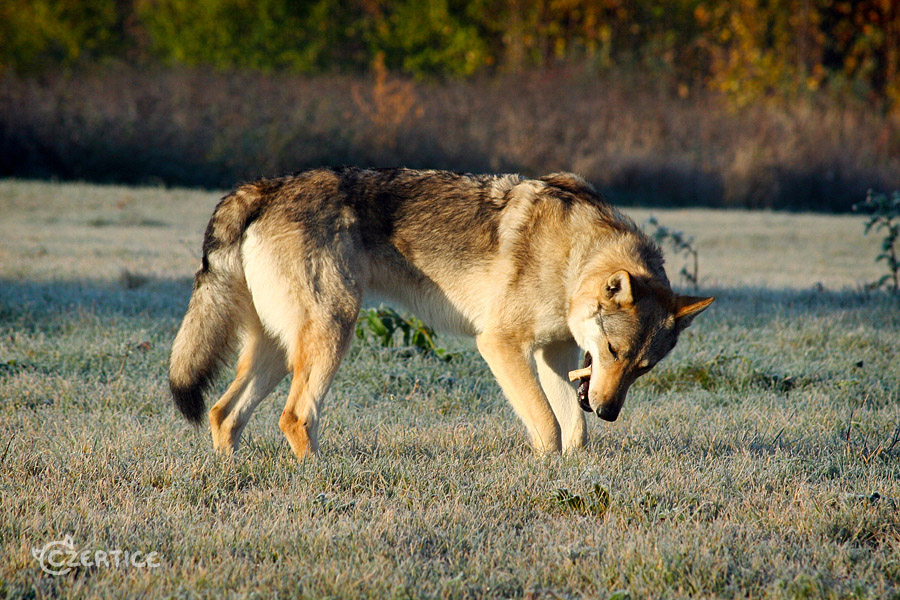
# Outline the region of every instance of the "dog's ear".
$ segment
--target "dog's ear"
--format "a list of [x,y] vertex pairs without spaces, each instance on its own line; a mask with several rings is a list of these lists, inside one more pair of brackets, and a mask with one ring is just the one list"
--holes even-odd
[[601,291],[600,303],[602,308],[608,310],[614,310],[622,306],[632,304],[634,300],[632,289],[632,282],[630,274],[624,270],[619,270],[610,275],[604,284]]
[[675,296],[675,309],[676,327],[679,331],[688,327],[694,318],[706,309],[716,298],[713,297]]

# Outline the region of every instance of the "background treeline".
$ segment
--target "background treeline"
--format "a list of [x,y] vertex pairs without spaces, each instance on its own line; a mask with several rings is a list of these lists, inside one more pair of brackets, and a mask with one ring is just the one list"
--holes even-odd
[[900,2],[891,0],[375,0],[0,0],[0,65],[24,73],[104,59],[214,67],[220,69],[243,68],[310,73],[367,70],[380,55],[388,68],[416,76],[468,76],[487,71],[512,71],[566,61],[587,61],[598,70],[624,64],[673,73],[688,84],[699,80],[745,104],[761,95],[785,95],[826,86],[900,102]]
[[0,0],[0,175],[228,187],[238,180],[325,164],[394,165],[534,174],[563,169],[581,172],[621,203],[846,210],[868,190],[900,187],[900,5],[897,0],[499,0]]

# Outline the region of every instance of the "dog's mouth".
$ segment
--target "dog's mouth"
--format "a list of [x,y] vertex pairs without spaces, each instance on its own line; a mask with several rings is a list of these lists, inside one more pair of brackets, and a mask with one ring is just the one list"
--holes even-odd
[[[589,376],[581,380],[577,390],[577,396],[580,407],[586,412],[590,413],[593,412],[589,402],[589,394],[590,378]],[[592,359],[591,355],[586,351],[584,361],[583,368],[587,368],[591,365]]]

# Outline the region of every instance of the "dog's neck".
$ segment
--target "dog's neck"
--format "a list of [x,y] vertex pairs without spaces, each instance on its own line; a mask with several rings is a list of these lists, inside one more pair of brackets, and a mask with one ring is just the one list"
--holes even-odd
[[617,232],[604,239],[597,240],[581,249],[573,248],[567,275],[566,290],[571,304],[583,297],[598,298],[599,290],[593,288],[600,282],[605,282],[610,275],[620,270],[624,270],[634,277],[651,279],[669,288],[669,283],[663,268],[663,257],[658,247],[640,231]]

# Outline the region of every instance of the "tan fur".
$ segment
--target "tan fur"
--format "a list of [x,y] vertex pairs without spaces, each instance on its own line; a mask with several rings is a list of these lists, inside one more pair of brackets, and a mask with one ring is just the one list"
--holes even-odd
[[[178,405],[190,418],[196,417],[199,393],[235,339],[241,348],[235,380],[209,412],[214,448],[233,452],[254,407],[289,372],[294,377],[279,425],[295,454],[301,458],[317,453],[322,401],[347,348],[364,295],[404,307],[440,330],[472,337],[540,454],[583,447],[587,437],[583,408],[614,420],[633,381],[668,353],[680,333],[713,299],[679,297],[670,290],[659,250],[631,221],[603,202],[591,186],[575,175],[557,173],[537,180],[513,176],[473,176],[431,171],[344,169],[319,169],[283,179],[260,181],[243,187],[220,203],[206,232],[203,269],[197,274],[194,296],[172,353],[171,384]],[[593,356],[591,376],[580,401],[565,374],[576,365],[580,348]]]

